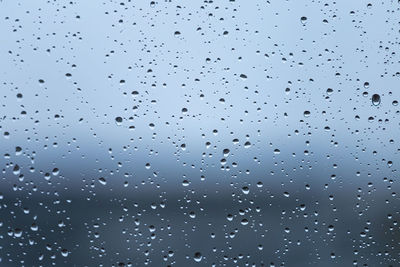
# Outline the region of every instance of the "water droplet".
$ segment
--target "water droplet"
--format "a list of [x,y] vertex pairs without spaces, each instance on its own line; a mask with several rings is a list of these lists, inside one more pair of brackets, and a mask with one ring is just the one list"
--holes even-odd
[[200,262],[202,260],[202,256],[200,252],[196,252],[194,255],[194,259],[196,262]]
[[22,148],[18,146],[15,148],[15,154],[18,156],[22,154]]
[[63,257],[67,257],[69,253],[67,249],[63,249],[61,250],[61,254]]
[[106,185],[107,183],[106,179],[104,177],[100,177],[98,180],[102,185]]
[[250,190],[249,187],[245,186],[242,188],[242,192],[245,194],[248,194]]
[[59,174],[59,169],[58,168],[54,168],[52,172],[53,175],[56,176]]
[[247,79],[247,75],[243,74],[240,74],[240,78],[244,80]]
[[374,94],[371,99],[372,99],[372,102],[374,106],[378,106],[380,104],[381,100],[381,98],[379,94]]
[[229,154],[230,152],[230,150],[226,148],[226,149],[223,150],[223,154],[226,158]]
[[15,175],[19,175],[20,173],[20,168],[18,164],[16,164],[13,169],[13,174]]
[[122,117],[117,117],[116,116],[115,121],[117,125],[121,125],[122,121],[123,121]]

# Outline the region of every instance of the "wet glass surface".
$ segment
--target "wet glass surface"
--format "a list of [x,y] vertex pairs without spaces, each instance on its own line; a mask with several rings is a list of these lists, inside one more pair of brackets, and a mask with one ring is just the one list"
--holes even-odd
[[400,4],[396,1],[367,2],[363,1],[170,1],[38,1],[2,0],[0,6],[0,266],[275,266],[399,266],[400,253],[398,177],[399,149],[399,105],[400,67],[399,48]]

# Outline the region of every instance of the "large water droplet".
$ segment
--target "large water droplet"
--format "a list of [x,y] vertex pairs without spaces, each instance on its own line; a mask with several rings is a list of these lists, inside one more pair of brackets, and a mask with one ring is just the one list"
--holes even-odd
[[200,252],[196,252],[194,255],[194,259],[196,262],[200,262],[202,260],[202,256]]
[[381,100],[380,95],[376,94],[375,93],[372,97],[372,102],[374,106],[378,106],[380,104]]
[[117,125],[121,125],[122,121],[123,121],[122,117],[117,117],[116,116],[115,121]]
[[100,177],[98,180],[102,185],[106,185],[107,183],[106,179],[104,177]]

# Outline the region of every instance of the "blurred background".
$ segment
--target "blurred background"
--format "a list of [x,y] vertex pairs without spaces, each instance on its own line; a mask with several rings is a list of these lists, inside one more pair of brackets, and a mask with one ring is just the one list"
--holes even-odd
[[400,5],[397,1],[373,2],[363,1],[186,1],[42,1],[2,0],[0,4],[0,163],[0,266],[339,266],[399,266],[400,252],[398,177],[399,147],[399,94],[400,68],[398,52],[399,45]]

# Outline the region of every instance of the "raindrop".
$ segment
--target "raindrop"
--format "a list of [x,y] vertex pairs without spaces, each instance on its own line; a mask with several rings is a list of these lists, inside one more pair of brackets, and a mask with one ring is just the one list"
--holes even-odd
[[242,188],[242,192],[245,194],[248,194],[250,190],[249,187],[245,186]]
[[202,254],[200,252],[196,252],[194,255],[194,259],[196,262],[200,262],[202,259]]
[[223,150],[223,154],[226,158],[229,154],[230,152],[230,150],[226,148],[226,149]]
[[117,125],[121,125],[122,121],[123,121],[122,117],[117,117],[116,116],[115,121]]
[[103,177],[101,177],[97,180],[101,183],[99,184],[106,185],[107,183],[107,182],[105,178]]
[[374,94],[371,99],[372,99],[372,103],[374,106],[378,106],[380,104],[381,100],[381,98],[379,94]]

